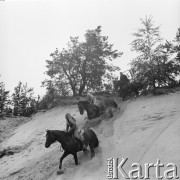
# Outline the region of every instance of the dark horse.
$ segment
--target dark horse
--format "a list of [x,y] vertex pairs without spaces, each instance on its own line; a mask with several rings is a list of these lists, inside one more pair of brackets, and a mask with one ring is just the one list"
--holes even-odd
[[[60,143],[64,151],[64,152],[61,158],[60,159],[59,169],[63,168],[62,167],[62,162],[65,157],[70,154],[71,154],[74,156],[75,164],[78,165],[78,161],[77,154],[78,151],[82,151],[82,144],[76,140],[73,136],[64,131],[54,130],[47,130],[46,137],[45,147],[48,148],[49,148],[51,144],[57,141]],[[87,147],[89,145],[91,153],[91,157],[92,159],[95,155],[94,148],[98,147],[99,143],[98,139],[96,135],[93,130],[89,129],[83,132],[84,139],[84,143],[86,144]]]
[[88,119],[92,119],[100,116],[102,113],[101,113],[99,108],[91,105],[89,101],[79,101],[78,104],[79,111],[81,115],[83,115],[85,110],[86,110],[88,118]]
[[111,112],[111,117],[113,116],[112,112],[112,108],[116,109],[118,106],[116,102],[112,99],[108,98],[104,98],[106,99],[101,100],[98,107],[94,105],[93,106],[89,103],[91,102],[85,101],[79,101],[78,104],[79,111],[82,116],[85,110],[86,110],[88,118],[88,119],[92,119],[100,116],[108,111],[110,114]]

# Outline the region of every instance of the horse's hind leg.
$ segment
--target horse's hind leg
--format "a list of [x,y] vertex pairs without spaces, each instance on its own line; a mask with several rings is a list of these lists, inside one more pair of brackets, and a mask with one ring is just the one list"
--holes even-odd
[[78,165],[78,161],[77,154],[75,153],[72,155],[74,156],[75,164]]

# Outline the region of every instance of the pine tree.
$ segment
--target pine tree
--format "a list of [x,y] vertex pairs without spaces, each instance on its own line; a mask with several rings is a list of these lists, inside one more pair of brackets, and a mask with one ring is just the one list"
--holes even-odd
[[0,82],[0,117],[3,117],[6,112],[5,112],[7,107],[10,103],[9,96],[9,91],[6,91],[5,88],[5,84],[2,82]]
[[22,82],[19,82],[17,86],[15,87],[14,92],[12,96],[13,103],[14,107],[14,115],[17,116],[17,115],[24,116],[28,116],[32,114],[36,109],[35,105],[35,101],[36,101],[34,97],[33,96],[33,88],[29,88],[27,87],[27,83],[23,85]]
[[137,52],[138,56],[131,62],[131,72],[134,72],[134,76],[136,80],[143,83],[146,86],[151,85],[155,90],[157,77],[158,75],[157,66],[158,62],[158,58],[157,58],[160,54],[160,44],[162,39],[161,39],[159,31],[159,26],[155,26],[152,17],[147,17],[146,15],[145,19],[141,19],[141,21],[142,27],[138,29],[136,33],[132,34],[135,38],[131,44],[132,46],[132,50]]
[[67,92],[71,91],[73,95],[81,95],[85,89],[98,91],[98,89],[101,89],[102,82],[102,78],[106,73],[108,71],[114,71],[117,67],[110,66],[107,62],[119,57],[122,53],[112,49],[113,45],[108,42],[108,36],[101,36],[101,26],[99,26],[93,30],[88,30],[85,34],[85,42],[79,42],[79,37],[71,37],[66,49],[61,50],[60,52],[57,48],[54,53],[51,54],[52,60],[47,60],[47,74],[55,84],[62,82]]
[[[155,26],[152,17],[147,17],[146,15],[145,20],[141,19],[142,27],[138,29],[138,31],[132,35],[136,36],[135,37],[135,41],[134,39],[131,45],[132,45],[132,50],[137,52],[138,56],[131,62],[131,70],[130,70],[133,77],[134,81],[141,82],[143,83],[145,87],[150,86],[153,88],[154,92],[156,87],[159,86],[159,87],[164,86],[170,85],[171,86],[176,84],[176,77],[179,73],[180,69],[179,63],[177,62],[178,56],[178,52],[175,59],[172,59],[172,54],[174,50],[173,45],[167,41],[163,45],[162,40],[161,36],[160,38],[159,26]],[[179,39],[179,34],[177,33],[176,39]]]

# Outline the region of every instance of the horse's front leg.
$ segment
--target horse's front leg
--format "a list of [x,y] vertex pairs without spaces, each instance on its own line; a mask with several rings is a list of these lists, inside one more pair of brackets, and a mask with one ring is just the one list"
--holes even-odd
[[69,154],[65,151],[60,159],[59,169],[63,168],[62,167],[62,162],[64,158]]
[[77,154],[75,153],[72,155],[74,156],[75,164],[78,165],[78,161]]

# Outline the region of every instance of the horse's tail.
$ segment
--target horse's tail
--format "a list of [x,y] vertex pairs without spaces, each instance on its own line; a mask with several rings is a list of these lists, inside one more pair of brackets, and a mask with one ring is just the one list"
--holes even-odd
[[96,147],[100,146],[99,145],[99,140],[97,139],[95,146]]
[[95,133],[92,129],[87,130],[89,131],[90,138],[91,140],[89,141],[92,141],[88,143],[93,144],[95,145],[93,145],[94,147],[95,148],[99,146],[99,141],[96,134]]
[[99,141],[96,134],[95,135],[94,131],[91,131],[94,133],[95,139],[95,148],[99,146]]

